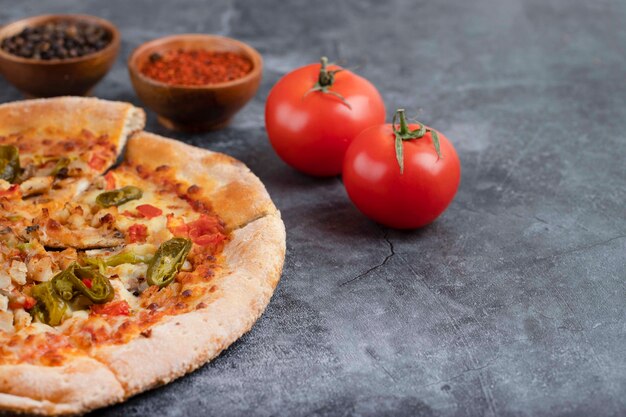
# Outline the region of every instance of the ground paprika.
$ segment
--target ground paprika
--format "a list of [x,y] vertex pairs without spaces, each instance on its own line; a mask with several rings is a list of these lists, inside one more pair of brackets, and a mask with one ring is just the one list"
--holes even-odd
[[167,84],[189,86],[209,85],[231,81],[243,77],[252,70],[252,63],[242,55],[231,52],[199,50],[186,50],[179,49],[167,51],[163,54],[152,54],[149,60],[141,67],[141,72],[148,77]]

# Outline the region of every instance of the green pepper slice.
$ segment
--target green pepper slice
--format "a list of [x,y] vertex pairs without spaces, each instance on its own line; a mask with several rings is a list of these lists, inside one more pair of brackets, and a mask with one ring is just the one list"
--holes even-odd
[[[84,309],[93,304],[103,304],[114,299],[114,289],[106,277],[93,268],[79,266],[75,261],[64,270],[55,275],[50,281],[38,284],[32,288],[32,295],[38,302],[31,312],[36,319],[51,326],[60,325],[69,305],[74,309]],[[88,278],[89,286],[85,283]]]
[[[65,172],[67,173],[67,172],[66,168],[69,166],[70,162],[71,162],[69,158],[65,157],[61,157],[56,163],[52,170],[50,175],[55,176],[59,176],[65,168]],[[67,174],[64,175],[67,176]]]
[[96,197],[96,203],[101,206],[107,208],[105,207],[117,206],[121,205],[132,200],[140,199],[142,197],[143,193],[141,189],[137,187],[133,186],[126,186],[119,189],[103,192]]
[[152,257],[148,255],[139,255],[133,252],[125,252],[116,254],[104,259],[105,265],[113,267],[126,263],[132,264],[145,263],[149,263]]
[[18,176],[20,172],[19,151],[17,147],[12,145],[4,145],[0,147],[0,179],[7,181],[11,183],[14,183]]
[[173,238],[161,244],[157,250],[153,259],[149,264],[147,272],[147,282],[151,285],[156,285],[162,288],[172,282],[183,264],[192,246],[192,242],[188,239],[180,238]]
[[40,321],[51,326],[58,326],[62,321],[68,306],[67,304],[55,291],[51,281],[47,281],[39,284],[33,287],[31,295],[39,302],[31,309],[31,314]]
[[[54,276],[51,281],[58,294],[66,301],[78,302],[81,305],[83,300],[76,298],[83,296],[93,303],[98,304],[102,304],[112,300],[114,294],[114,290],[109,280],[102,274],[93,268],[87,267],[80,267],[77,263],[73,262],[67,269]],[[90,280],[90,286],[87,286],[83,280]]]
[[114,267],[126,263],[130,264],[149,263],[153,256],[145,255],[139,255],[132,252],[123,252],[105,258],[83,257],[83,261],[90,266],[97,267],[102,274],[107,266]]

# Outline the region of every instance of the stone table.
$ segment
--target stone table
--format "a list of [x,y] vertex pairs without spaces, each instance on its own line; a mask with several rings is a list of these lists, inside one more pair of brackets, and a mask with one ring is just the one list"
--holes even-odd
[[[284,216],[289,247],[283,277],[267,310],[251,332],[207,366],[178,381],[92,415],[104,417],[129,416],[345,415],[468,416],[614,416],[626,414],[626,336],[625,332],[626,218],[626,3],[621,0],[603,0],[279,1],[67,1],[41,2],[2,1],[0,20],[6,22],[29,15],[51,12],[91,13],[112,20],[123,34],[121,54],[112,72],[96,87],[95,96],[140,104],[130,85],[124,61],[134,47],[147,40],[172,33],[197,32],[224,34],[253,44],[265,57],[264,81],[256,98],[223,131],[193,135],[165,131],[150,112],[147,130],[235,156],[245,162],[263,181]],[[456,146],[464,170],[459,191],[448,211],[432,225],[415,232],[391,231],[364,218],[350,203],[339,178],[315,179],[296,173],[279,160],[268,145],[263,122],[264,102],[272,85],[290,69],[318,60],[322,54],[343,61],[378,86],[391,112],[401,106],[446,134]],[[3,81],[0,93],[3,102],[22,98],[19,93]]]

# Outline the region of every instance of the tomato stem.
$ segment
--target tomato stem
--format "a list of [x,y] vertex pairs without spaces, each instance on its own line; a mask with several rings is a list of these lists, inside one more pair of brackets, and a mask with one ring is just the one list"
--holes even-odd
[[333,65],[328,63],[328,57],[321,57],[320,62],[321,63],[320,70],[318,77],[318,80],[314,86],[304,94],[303,98],[313,92],[320,92],[325,94],[329,94],[338,97],[351,111],[352,107],[341,94],[335,91],[329,90],[333,85],[335,81],[335,74],[336,74],[344,70],[341,68],[333,70],[328,70],[328,65]]
[[321,57],[320,62],[321,60],[321,65],[320,72],[318,78],[318,84],[323,87],[331,86],[334,81],[334,74],[329,72],[327,69],[328,61],[328,57]]
[[400,134],[406,136],[409,131],[408,125],[406,121],[405,109],[397,109],[397,114],[400,120]]
[[[401,174],[403,174],[404,166],[403,145],[403,141],[418,139],[422,138],[427,132],[430,132],[435,150],[439,158],[442,158],[440,148],[439,136],[437,131],[426,127],[422,123],[416,122],[419,126],[419,128],[411,131],[406,120],[405,109],[398,109],[394,115],[392,121],[392,127],[395,139],[395,146],[396,156],[400,169]],[[399,128],[396,127],[398,118],[399,120]]]

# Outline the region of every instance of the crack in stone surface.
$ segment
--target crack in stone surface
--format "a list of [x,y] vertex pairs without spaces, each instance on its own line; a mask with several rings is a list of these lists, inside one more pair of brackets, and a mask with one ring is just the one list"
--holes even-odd
[[576,247],[571,249],[556,253],[543,257],[536,258],[535,261],[541,261],[553,258],[557,258],[581,251],[585,251],[596,247],[608,244],[616,240],[626,238],[626,235],[620,235],[588,245]]
[[378,269],[384,267],[388,262],[395,254],[393,243],[388,239],[388,232],[385,232],[383,238],[389,247],[390,253],[385,257],[383,261],[360,274],[340,284],[339,286],[344,286],[362,278],[373,272]]

